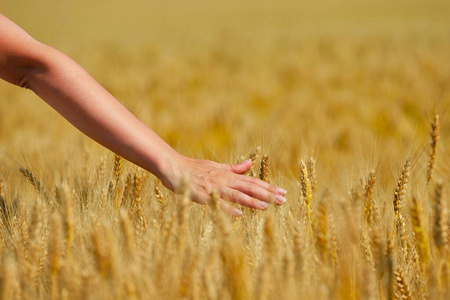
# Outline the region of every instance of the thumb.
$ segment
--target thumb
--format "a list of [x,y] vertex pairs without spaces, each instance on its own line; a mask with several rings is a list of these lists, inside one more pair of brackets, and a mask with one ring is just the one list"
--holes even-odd
[[248,171],[252,166],[252,160],[250,159],[247,160],[241,163],[237,164],[229,165],[231,169],[234,173],[241,174],[242,174]]

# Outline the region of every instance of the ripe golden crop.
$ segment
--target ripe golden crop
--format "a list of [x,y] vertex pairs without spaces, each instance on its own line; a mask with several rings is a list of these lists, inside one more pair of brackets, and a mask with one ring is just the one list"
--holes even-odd
[[[208,16],[194,14],[190,37],[205,34],[204,40],[191,39],[188,48],[183,41],[169,42],[155,33],[154,39],[162,42],[130,47],[125,37],[122,42],[74,49],[57,41],[104,86],[175,148],[186,155],[232,163],[251,158],[254,166],[247,174],[287,188],[287,204],[261,211],[243,208],[243,217],[233,219],[219,211],[215,193],[211,206],[201,206],[190,201],[188,192],[176,196],[164,188],[154,176],[102,148],[78,132],[30,92],[0,82],[0,284],[2,298],[135,299],[416,299],[444,299],[450,297],[450,230],[448,205],[450,178],[450,48],[449,27],[438,22],[447,9],[443,3],[441,12],[434,15],[424,8],[408,18],[397,9],[391,13],[409,24],[402,27],[391,19],[357,31],[358,23],[339,22],[339,30],[308,27],[315,20],[309,19],[287,28],[295,11],[262,9],[254,16],[260,27],[257,32],[232,30],[213,35],[199,31]],[[264,15],[273,13],[267,21],[278,24],[274,32],[264,26]],[[336,12],[342,19],[347,21],[346,12]],[[218,19],[215,29],[227,23]],[[183,21],[187,16],[173,13]],[[237,5],[233,0],[228,13]]]

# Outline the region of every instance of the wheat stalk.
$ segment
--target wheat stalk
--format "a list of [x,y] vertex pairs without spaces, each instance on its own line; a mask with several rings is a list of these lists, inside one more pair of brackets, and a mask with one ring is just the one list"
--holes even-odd
[[377,216],[377,209],[375,204],[373,195],[374,193],[374,188],[376,181],[376,175],[375,170],[372,170],[369,175],[367,181],[365,185],[363,194],[364,204],[364,213],[366,222],[370,227]]
[[328,256],[329,246],[327,226],[327,212],[325,204],[321,202],[318,207],[318,223],[317,227],[316,240],[317,248],[319,252],[320,256],[324,262],[324,263],[328,263]]
[[19,299],[17,292],[20,291],[20,281],[18,273],[17,267],[14,262],[9,258],[2,266],[2,273],[1,298],[4,299],[12,299],[16,298]]
[[311,190],[311,184],[309,180],[309,177],[307,168],[303,160],[301,160],[300,165],[300,181],[302,189],[302,196],[306,205],[307,215],[308,221],[312,221],[311,220],[310,208],[312,195]]
[[405,219],[402,214],[399,214],[399,216],[397,222],[397,231],[399,234],[400,238],[400,242],[402,249],[403,258],[406,262],[408,259],[408,245],[406,229],[406,223]]
[[101,156],[100,159],[97,169],[97,181],[98,181],[102,178],[104,178],[105,174],[105,166],[106,162],[105,161],[105,157]]
[[394,201],[393,201],[395,217],[394,215],[394,231],[393,238],[395,238],[395,234],[397,226],[397,223],[400,215],[407,189],[409,177],[410,173],[411,163],[410,159],[408,158],[405,163],[401,174],[398,180],[396,188],[394,194]]
[[310,232],[311,241],[313,241],[313,236],[311,220],[311,201],[312,195],[311,188],[311,184],[309,180],[308,170],[306,165],[302,159],[300,162],[300,182],[302,190],[302,197],[305,204],[306,210],[306,215]]
[[61,217],[58,213],[54,213],[52,217],[51,223],[51,227],[52,231],[50,242],[50,268],[51,290],[51,299],[59,299],[58,275],[61,267],[61,248],[60,244],[61,226]]
[[439,134],[439,116],[437,113],[434,118],[434,120],[431,124],[431,145],[430,149],[428,165],[427,172],[427,183],[429,183],[434,178],[436,171],[437,150],[438,146]]
[[136,224],[139,231],[148,229],[147,228],[148,222],[146,217],[143,212],[141,200],[141,192],[142,188],[141,181],[141,176],[139,168],[135,173],[133,183],[133,210],[135,217],[137,220]]
[[435,189],[434,214],[434,224],[433,228],[435,245],[441,251],[446,251],[448,247],[448,240],[447,236],[448,224],[448,215],[446,202],[444,198],[444,187],[442,183],[438,182]]
[[[164,215],[167,207],[167,201],[164,196],[161,192],[160,188],[156,185],[155,188],[155,196],[158,202],[158,208],[159,206],[158,215],[158,219],[159,223],[162,223],[164,219]],[[205,206],[202,206],[202,209],[205,209]]]
[[395,294],[394,293],[394,281],[395,277],[394,270],[394,263],[395,259],[394,254],[394,242],[393,240],[389,240],[388,242],[386,258],[386,263],[385,267],[387,272],[387,298],[389,299],[393,299]]
[[396,299],[401,299],[412,300],[411,295],[406,281],[402,271],[399,269],[397,269],[394,274],[396,286],[398,293],[399,294],[395,293]]
[[269,182],[269,163],[268,154],[264,154],[261,161],[260,172],[260,179],[264,181]]
[[135,247],[135,234],[133,229],[127,212],[125,209],[121,209],[119,215],[120,224],[125,246],[126,252],[129,258],[132,258],[134,253]]
[[24,177],[26,177],[35,189],[36,191],[40,192],[41,190],[41,185],[39,181],[33,174],[29,169],[23,167],[19,167],[19,171],[21,172]]
[[297,279],[301,279],[304,270],[303,269],[304,264],[303,259],[303,253],[304,243],[302,239],[301,231],[299,227],[300,224],[298,224],[294,227],[293,238],[293,250],[295,265],[295,267]]
[[[253,171],[253,166],[254,166],[257,160],[260,156],[261,148],[259,145],[255,150],[255,151],[251,153],[248,157],[252,162],[252,167],[244,174],[249,176],[256,177],[257,176],[254,170]],[[245,157],[244,157],[240,160],[243,161],[245,160]]]
[[121,177],[123,170],[123,158],[120,156],[116,154],[115,153],[114,160],[114,164],[113,173],[116,184],[116,186]]
[[5,188],[4,183],[2,179],[0,179],[0,198],[4,200],[1,201],[4,201],[5,197]]
[[413,197],[412,202],[413,204],[410,210],[411,220],[413,228],[415,238],[418,244],[419,248],[420,262],[424,264],[428,264],[429,256],[429,248],[428,239],[426,235],[423,227],[423,223],[421,215],[421,211],[417,197]]
[[273,271],[273,266],[275,258],[275,245],[274,226],[272,214],[268,213],[265,219],[263,227],[263,246],[262,250],[265,251],[261,254],[264,259],[260,262],[257,279],[255,295],[256,299],[269,299],[273,288],[273,286],[270,281],[270,275]]
[[312,193],[315,193],[317,189],[316,167],[316,161],[315,159],[311,157],[308,161],[307,163],[307,167],[309,179],[311,185],[311,189]]

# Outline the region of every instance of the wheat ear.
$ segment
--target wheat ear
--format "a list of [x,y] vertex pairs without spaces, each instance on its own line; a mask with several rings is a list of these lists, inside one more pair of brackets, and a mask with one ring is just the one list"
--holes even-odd
[[396,188],[394,194],[394,199],[393,203],[395,216],[394,217],[394,229],[393,238],[395,238],[395,234],[397,226],[397,223],[400,215],[407,189],[409,179],[411,164],[411,160],[408,158],[405,163],[401,174],[398,180]]
[[429,183],[434,178],[436,171],[437,150],[439,137],[439,115],[435,114],[434,120],[431,124],[431,139],[429,159],[427,171],[427,183]]

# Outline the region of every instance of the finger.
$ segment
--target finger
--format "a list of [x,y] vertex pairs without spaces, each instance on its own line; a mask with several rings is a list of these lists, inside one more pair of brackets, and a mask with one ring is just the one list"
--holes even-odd
[[233,189],[227,188],[223,190],[221,197],[225,200],[244,206],[256,209],[264,210],[268,207],[268,203],[255,199],[244,193],[235,189]]
[[219,203],[219,207],[227,213],[234,216],[240,216],[242,215],[242,211],[225,202],[224,200],[220,199]]
[[262,201],[274,204],[281,205],[286,202],[286,198],[281,195],[272,192],[260,186],[247,182],[236,180],[229,186],[232,188],[240,192],[250,198],[253,197],[261,201]]
[[283,188],[272,185],[260,179],[248,176],[243,175],[238,177],[238,181],[242,181],[249,184],[253,185],[258,186],[274,194],[277,194],[282,196],[286,195],[287,191]]
[[237,174],[242,174],[248,171],[252,166],[252,160],[250,159],[238,164],[227,165],[230,170]]

